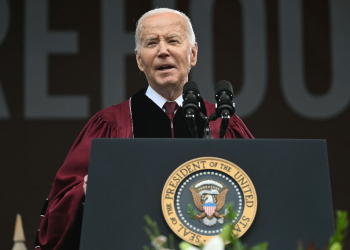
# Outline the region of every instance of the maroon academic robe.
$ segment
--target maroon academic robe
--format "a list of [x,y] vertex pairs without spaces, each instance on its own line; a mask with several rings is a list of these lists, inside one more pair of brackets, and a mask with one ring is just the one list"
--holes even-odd
[[[170,135],[170,121],[164,112],[149,99],[145,96],[144,92],[140,92],[123,103],[109,107],[97,113],[90,119],[81,132],[71,148],[63,164],[56,174],[51,191],[49,195],[47,207],[43,213],[37,238],[36,249],[47,250],[58,250],[79,249],[79,244],[81,225],[82,201],[84,200],[83,187],[83,178],[88,172],[89,155],[92,138],[122,138],[147,137],[147,133],[141,131],[144,126],[135,126],[136,120],[152,119],[153,115],[162,116],[160,120],[168,122],[169,126],[163,130]],[[254,138],[239,117],[234,114],[230,120],[227,132],[225,138]],[[221,118],[214,121],[210,122],[210,126],[213,138],[219,138],[219,133]],[[205,105],[206,113],[210,115],[215,112],[215,105],[203,100],[201,107]],[[177,115],[180,118],[182,111],[178,110],[174,117],[174,126]],[[177,134],[176,126],[174,127],[175,138]],[[151,137],[155,137],[150,130]],[[137,102],[132,103],[136,98]],[[162,123],[157,121],[157,125]],[[187,127],[187,123],[183,125]]]

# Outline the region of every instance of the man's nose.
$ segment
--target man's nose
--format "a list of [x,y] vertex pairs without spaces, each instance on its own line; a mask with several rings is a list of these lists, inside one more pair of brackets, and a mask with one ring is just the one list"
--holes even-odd
[[160,43],[159,41],[158,48],[158,57],[165,57],[169,56],[169,50],[168,50],[169,48],[167,42],[163,41],[161,41]]

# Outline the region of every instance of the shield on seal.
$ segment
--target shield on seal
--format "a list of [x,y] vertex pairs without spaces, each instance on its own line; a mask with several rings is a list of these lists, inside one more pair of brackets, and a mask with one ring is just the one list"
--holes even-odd
[[204,203],[203,206],[203,208],[208,217],[212,216],[216,210],[216,204],[214,203]]

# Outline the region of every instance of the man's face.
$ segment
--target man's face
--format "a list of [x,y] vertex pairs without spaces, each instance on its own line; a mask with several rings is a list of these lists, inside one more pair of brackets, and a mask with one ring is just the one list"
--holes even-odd
[[188,38],[185,19],[180,15],[173,13],[162,13],[153,15],[148,17],[143,20],[140,26],[140,38],[141,42],[139,52],[135,52],[139,69],[144,72],[150,86],[160,94],[164,96],[173,91],[181,93],[183,86],[188,80],[188,75],[191,67],[195,66],[197,59],[197,43],[192,49]]

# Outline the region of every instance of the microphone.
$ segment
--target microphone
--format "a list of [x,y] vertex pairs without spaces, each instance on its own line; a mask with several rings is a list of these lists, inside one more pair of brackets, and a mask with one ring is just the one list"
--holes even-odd
[[226,133],[227,130],[230,117],[235,113],[235,109],[234,104],[232,101],[233,95],[233,91],[232,86],[228,81],[222,80],[216,84],[215,89],[215,98],[217,102],[216,105],[216,116],[222,118],[220,129],[220,138],[223,138]]
[[199,113],[199,101],[201,97],[199,92],[197,83],[193,81],[189,81],[184,85],[183,92],[183,112],[185,116],[191,133],[194,138],[198,138],[197,128],[195,120],[196,115],[200,114]]

